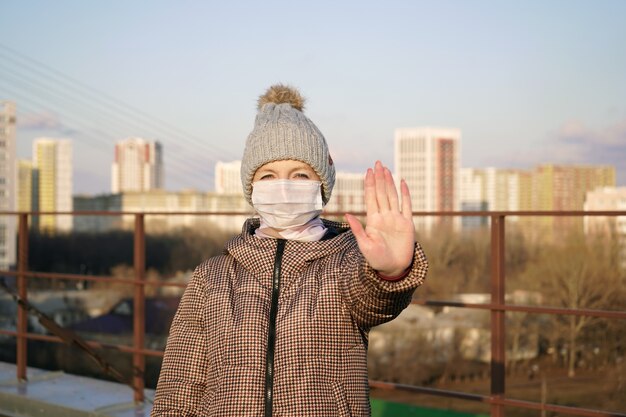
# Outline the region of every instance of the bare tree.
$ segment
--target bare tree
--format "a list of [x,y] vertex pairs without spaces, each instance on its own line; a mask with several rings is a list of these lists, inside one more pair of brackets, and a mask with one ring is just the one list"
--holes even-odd
[[[613,309],[620,301],[619,294],[622,290],[623,279],[620,264],[618,245],[605,237],[586,237],[580,234],[572,233],[561,242],[543,246],[536,261],[526,271],[526,280],[530,286],[543,293],[547,304],[570,309]],[[568,375],[574,378],[579,339],[583,331],[598,319],[592,317],[572,315],[554,317],[554,323],[566,346]]]
[[488,290],[489,274],[489,234],[487,229],[481,229],[461,234],[444,227],[440,227],[429,236],[419,238],[429,260],[428,284],[415,294],[422,298],[437,296],[448,297],[459,293],[476,292],[484,292]]

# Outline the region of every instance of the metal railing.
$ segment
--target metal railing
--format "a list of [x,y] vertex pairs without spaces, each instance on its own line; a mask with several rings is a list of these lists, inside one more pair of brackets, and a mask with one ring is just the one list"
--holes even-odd
[[[18,216],[18,262],[16,271],[0,271],[0,274],[16,276],[18,296],[24,300],[28,300],[27,279],[32,278],[71,280],[127,284],[133,286],[133,341],[131,346],[108,344],[92,341],[87,342],[93,349],[110,347],[132,354],[134,372],[132,380],[135,402],[144,401],[144,376],[146,356],[162,356],[164,352],[145,348],[145,286],[178,287],[184,288],[186,284],[168,283],[146,280],[145,216],[150,215],[170,216],[181,215],[207,215],[216,216],[249,215],[249,213],[235,212],[128,212],[83,211],[79,212],[2,212],[1,215]],[[561,308],[505,304],[505,221],[507,216],[574,216],[626,216],[626,211],[599,211],[595,212],[573,211],[563,212],[525,211],[521,212],[418,212],[414,216],[434,216],[447,217],[477,216],[489,218],[491,231],[491,303],[478,304],[450,301],[414,300],[415,304],[439,307],[457,307],[490,311],[491,334],[490,393],[486,395],[370,380],[370,386],[386,390],[398,390],[484,403],[489,405],[491,417],[504,417],[504,407],[510,407],[564,413],[571,415],[601,417],[626,417],[626,413],[606,411],[506,398],[505,369],[505,312],[520,312],[556,315],[571,315],[626,320],[626,311]],[[76,274],[66,274],[32,271],[28,269],[29,244],[28,237],[28,224],[29,216],[45,215],[102,216],[134,216],[134,280],[110,277]],[[64,342],[58,337],[27,332],[27,309],[21,304],[18,308],[16,331],[0,330],[0,334],[14,336],[17,340],[16,346],[17,378],[24,381],[27,377],[27,340],[39,340],[49,342]],[[327,215],[339,215],[339,213],[327,213]]]

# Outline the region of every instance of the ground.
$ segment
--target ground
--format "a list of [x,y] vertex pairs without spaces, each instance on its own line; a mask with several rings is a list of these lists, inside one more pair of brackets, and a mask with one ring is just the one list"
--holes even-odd
[[[547,402],[558,405],[579,407],[626,413],[626,376],[618,374],[621,369],[607,369],[592,371],[579,371],[574,378],[567,377],[566,372],[556,370],[545,374]],[[489,406],[478,402],[412,393],[398,390],[391,391],[374,389],[371,395],[375,398],[427,407],[442,408],[472,413],[489,415]],[[540,402],[542,389],[542,375],[536,375],[531,378],[527,375],[520,374],[507,376],[506,383],[506,397],[513,399]],[[485,395],[489,395],[490,385],[489,379],[457,381],[434,387],[440,389]],[[541,416],[540,411],[512,408],[506,408],[507,417]],[[548,417],[557,415],[548,413]]]

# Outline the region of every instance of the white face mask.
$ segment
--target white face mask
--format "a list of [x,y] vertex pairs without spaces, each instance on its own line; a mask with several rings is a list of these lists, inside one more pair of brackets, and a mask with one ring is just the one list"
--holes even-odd
[[253,183],[252,202],[254,207],[264,222],[270,227],[276,229],[288,229],[304,225],[321,214],[323,205],[321,194],[321,182],[306,180],[263,180]]

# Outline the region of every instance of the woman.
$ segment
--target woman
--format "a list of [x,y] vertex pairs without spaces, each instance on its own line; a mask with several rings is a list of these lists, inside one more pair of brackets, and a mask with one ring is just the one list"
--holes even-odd
[[405,182],[401,181],[401,200],[398,196],[390,171],[379,162],[367,171],[365,178],[366,228],[354,216],[346,214],[347,224],[320,219],[322,208],[330,199],[335,177],[335,168],[323,135],[302,112],[304,100],[297,90],[281,85],[274,85],[260,98],[254,127],[247,140],[242,160],[241,175],[244,194],[259,216],[247,220],[241,233],[226,244],[224,254],[210,259],[199,265],[188,285],[173,322],[166,349],[152,412],[154,416],[370,416],[367,368],[367,338],[370,327],[392,320],[410,303],[412,293],[425,279],[427,264],[422,248],[415,242],[409,191]]

